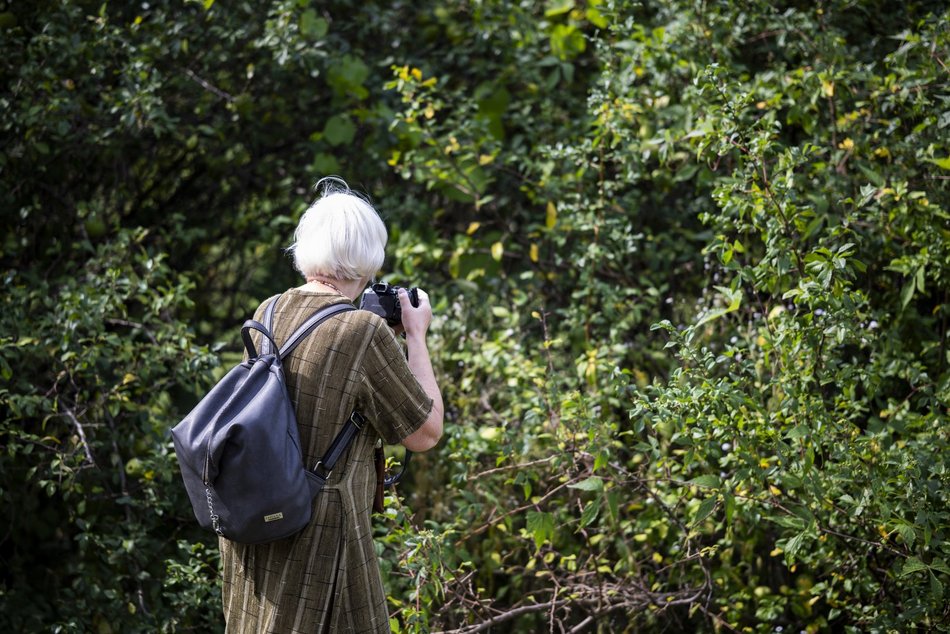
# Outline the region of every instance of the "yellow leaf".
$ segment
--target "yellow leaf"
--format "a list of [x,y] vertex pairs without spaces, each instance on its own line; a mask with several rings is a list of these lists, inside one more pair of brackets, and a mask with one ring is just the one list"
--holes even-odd
[[834,82],[829,80],[821,80],[822,87],[822,91],[826,97],[833,97],[835,91]]
[[411,73],[412,76],[417,80],[421,80],[422,76],[422,73],[420,69],[416,68],[412,68]]
[[434,117],[435,113],[434,107],[430,104],[428,104],[423,113],[426,119],[431,119]]
[[781,490],[774,486],[775,485],[769,485],[769,490],[772,494],[776,496],[780,496],[782,494]]
[[546,227],[549,229],[553,229],[556,224],[557,220],[557,211],[555,206],[553,202],[548,202],[546,210]]
[[477,222],[471,222],[466,232],[467,235],[471,235],[475,233],[479,228],[481,223]]
[[653,561],[656,563],[662,563],[663,559],[662,555],[658,553],[654,552],[652,556]]
[[491,248],[491,255],[493,259],[497,261],[501,261],[504,253],[504,248],[503,243],[499,241],[494,243]]
[[537,243],[532,243],[530,246],[529,255],[532,262],[537,263],[539,260],[539,249]]
[[485,440],[491,441],[496,439],[499,435],[499,429],[496,427],[482,427],[479,431],[479,437]]
[[784,552],[782,548],[778,547],[776,547],[770,552],[770,556],[775,557],[783,553]]
[[479,155],[479,165],[483,166],[489,164],[494,160],[494,156],[486,154]]
[[134,375],[130,373],[126,373],[123,378],[122,384],[125,385],[127,384],[135,381],[137,377]]
[[850,150],[854,148],[854,141],[850,138],[846,138],[837,146],[841,149]]

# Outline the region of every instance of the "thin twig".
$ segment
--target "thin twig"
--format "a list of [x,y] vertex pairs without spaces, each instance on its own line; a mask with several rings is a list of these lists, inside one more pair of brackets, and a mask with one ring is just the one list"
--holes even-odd
[[84,429],[77,417],[71,409],[65,407],[64,414],[73,424],[76,430],[86,457],[86,463],[94,467],[97,466],[88,443]]
[[231,94],[215,86],[198,76],[191,69],[186,69],[185,74],[194,81],[204,88],[204,89],[229,102],[233,102],[234,98]]
[[569,634],[577,634],[585,629],[594,622],[594,616],[587,616],[583,621],[572,628],[569,632]]
[[532,461],[531,462],[514,464],[491,469],[468,477],[468,481],[470,482],[486,476],[501,472],[535,466],[539,464],[543,464],[552,461],[556,456],[549,456],[549,457]]
[[523,615],[541,611],[562,606],[568,603],[568,600],[561,600],[548,603],[532,604],[521,606],[491,617],[487,621],[454,630],[445,631],[437,634],[475,634],[489,629],[496,625],[513,619]]

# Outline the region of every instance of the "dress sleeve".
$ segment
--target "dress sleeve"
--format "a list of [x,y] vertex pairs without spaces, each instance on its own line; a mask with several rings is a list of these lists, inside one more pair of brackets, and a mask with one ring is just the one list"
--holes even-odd
[[410,370],[403,350],[392,331],[380,319],[380,324],[375,330],[372,341],[364,357],[363,374],[371,406],[368,417],[370,422],[387,444],[398,444],[422,425],[428,417],[434,402],[425,392]]

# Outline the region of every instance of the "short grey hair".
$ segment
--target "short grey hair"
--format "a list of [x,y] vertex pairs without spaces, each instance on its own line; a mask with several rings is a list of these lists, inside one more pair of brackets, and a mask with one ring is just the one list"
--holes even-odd
[[295,231],[294,242],[288,249],[294,260],[295,268],[307,278],[319,276],[348,281],[374,277],[383,264],[388,236],[386,228],[378,213],[367,199],[351,190],[344,180],[336,177],[327,177],[318,182],[315,188],[323,190],[320,196],[306,211],[301,218]]

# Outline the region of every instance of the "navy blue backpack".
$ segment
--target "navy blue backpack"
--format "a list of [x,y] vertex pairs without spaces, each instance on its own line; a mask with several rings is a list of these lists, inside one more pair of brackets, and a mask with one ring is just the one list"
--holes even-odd
[[[264,323],[247,319],[240,332],[249,358],[230,370],[182,421],[172,429],[172,435],[185,486],[198,522],[204,528],[232,541],[249,544],[265,543],[291,536],[303,529],[311,519],[312,501],[325,484],[334,465],[366,422],[355,410],[320,461],[311,468],[304,466],[295,412],[285,383],[282,362],[317,326],[338,313],[355,309],[351,304],[334,304],[315,313],[278,348],[272,336],[273,318],[279,296],[265,310]],[[256,350],[250,334],[252,329],[263,333],[260,354]]]

